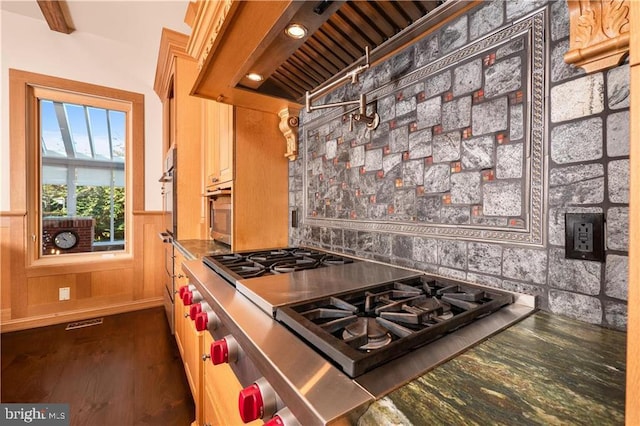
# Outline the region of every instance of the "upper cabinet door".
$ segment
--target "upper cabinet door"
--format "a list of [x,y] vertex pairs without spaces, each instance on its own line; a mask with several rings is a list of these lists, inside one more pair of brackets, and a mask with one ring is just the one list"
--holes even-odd
[[225,104],[220,104],[219,123],[220,132],[219,157],[219,164],[220,182],[223,183],[232,181],[234,176],[234,153],[235,139],[234,116],[233,106]]

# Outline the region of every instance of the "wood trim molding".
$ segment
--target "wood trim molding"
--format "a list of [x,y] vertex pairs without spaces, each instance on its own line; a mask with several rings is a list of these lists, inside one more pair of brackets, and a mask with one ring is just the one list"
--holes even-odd
[[277,114],[280,119],[279,128],[286,140],[286,149],[285,156],[291,161],[296,161],[298,154],[298,130],[299,120],[298,115],[289,108],[284,108]]
[[570,24],[570,43],[569,50],[564,57],[565,62],[585,69],[587,73],[595,72],[618,65],[623,61],[629,51],[630,30],[629,9],[630,0],[568,0]]
[[0,325],[0,333],[15,331],[57,324],[72,321],[76,321],[134,311],[161,306],[163,305],[163,297],[156,297],[143,300],[113,305],[95,309],[84,309],[62,313],[57,313],[32,317],[3,321]]
[[160,42],[154,85],[154,90],[161,100],[167,99],[169,95],[171,76],[173,72],[173,65],[176,57],[181,57],[190,59],[194,59],[186,53],[186,49],[189,37],[186,35],[163,27]]
[[66,1],[62,0],[36,0],[50,29],[54,31],[69,34],[75,30],[69,17]]

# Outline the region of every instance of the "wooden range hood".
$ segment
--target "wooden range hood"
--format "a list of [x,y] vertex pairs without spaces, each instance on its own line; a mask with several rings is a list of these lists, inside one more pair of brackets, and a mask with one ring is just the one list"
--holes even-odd
[[[191,4],[186,20],[193,28],[186,52],[198,61],[199,73],[191,94],[225,103],[275,113],[287,110],[289,115],[297,115],[304,102],[304,94],[326,83],[363,63],[365,45],[371,49],[371,66],[387,58],[417,38],[430,32],[446,21],[473,7],[478,1],[449,0],[445,3],[436,0],[392,1],[261,1],[200,1]],[[291,23],[301,24],[309,31],[305,37],[296,41],[285,35],[285,27]],[[262,82],[253,82],[245,77],[251,71],[265,76]]]

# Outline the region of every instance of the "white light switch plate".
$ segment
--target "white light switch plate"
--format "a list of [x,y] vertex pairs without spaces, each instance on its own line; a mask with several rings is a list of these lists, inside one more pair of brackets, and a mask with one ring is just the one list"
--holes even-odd
[[65,287],[63,288],[59,288],[59,300],[62,301],[66,300],[70,300],[70,289],[69,287]]

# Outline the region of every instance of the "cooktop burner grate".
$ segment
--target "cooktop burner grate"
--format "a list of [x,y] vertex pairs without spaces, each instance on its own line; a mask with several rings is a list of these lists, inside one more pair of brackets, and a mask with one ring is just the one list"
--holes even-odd
[[211,255],[203,257],[203,262],[234,285],[237,280],[299,271],[323,267],[353,263],[354,259],[307,248],[285,248],[280,249],[233,253],[221,255]]
[[294,304],[278,308],[275,318],[282,322],[331,360],[337,364],[351,377],[356,377],[377,366],[391,360],[493,312],[513,302],[513,297],[508,293],[480,288],[469,284],[434,278],[426,275],[380,285],[366,290],[358,290],[313,301]]

